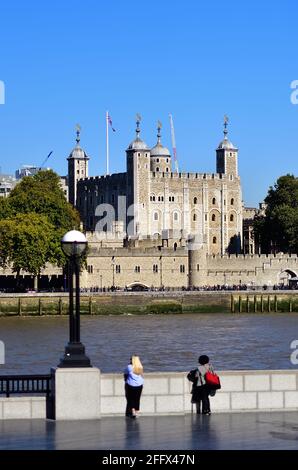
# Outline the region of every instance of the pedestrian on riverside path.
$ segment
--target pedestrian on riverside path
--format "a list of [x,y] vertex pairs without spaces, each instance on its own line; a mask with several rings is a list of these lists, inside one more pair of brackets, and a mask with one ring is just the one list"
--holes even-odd
[[188,380],[194,383],[193,384],[191,393],[192,395],[191,403],[196,404],[196,410],[197,414],[201,413],[205,415],[211,415],[209,395],[214,396],[216,391],[210,389],[210,388],[206,382],[205,376],[208,371],[214,373],[213,366],[210,364],[208,355],[201,355],[198,359],[199,366],[195,369],[191,370],[187,376]]
[[140,399],[143,387],[144,380],[143,375],[143,367],[141,362],[139,356],[134,355],[131,357],[130,364],[124,369],[125,390],[125,394],[127,402],[126,412],[126,416],[137,418],[139,413],[140,405]]

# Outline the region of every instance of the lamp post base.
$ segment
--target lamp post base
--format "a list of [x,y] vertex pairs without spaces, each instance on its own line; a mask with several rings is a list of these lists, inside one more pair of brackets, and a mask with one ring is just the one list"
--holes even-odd
[[90,359],[86,356],[85,351],[85,346],[81,343],[68,343],[65,348],[65,352],[63,357],[62,357],[58,366],[59,368],[72,367],[92,367],[91,364]]

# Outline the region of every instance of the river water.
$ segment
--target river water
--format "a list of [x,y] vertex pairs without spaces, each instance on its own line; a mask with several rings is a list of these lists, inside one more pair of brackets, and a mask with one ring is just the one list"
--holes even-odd
[[[290,359],[291,352],[290,345],[293,340],[298,338],[298,313],[268,314],[218,314],[149,315],[105,316],[83,317],[81,321],[82,326],[81,337],[93,365],[99,367],[102,372],[121,372],[128,362],[130,354],[137,354],[141,357],[145,371],[187,371],[196,365],[198,354],[208,354],[217,369],[289,369],[297,367],[291,364]],[[64,350],[64,346],[68,339],[68,317],[2,317],[0,321],[0,339],[5,343],[6,363],[0,366],[0,375],[11,374],[48,373],[51,367],[57,365]]]

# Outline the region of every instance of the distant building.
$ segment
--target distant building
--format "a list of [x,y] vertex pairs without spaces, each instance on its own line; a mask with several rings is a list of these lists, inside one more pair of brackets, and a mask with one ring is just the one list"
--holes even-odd
[[35,175],[41,170],[47,170],[50,168],[43,168],[31,165],[23,165],[22,167],[17,170],[16,169],[15,176],[17,180],[19,180],[26,176],[31,176]]
[[0,197],[8,197],[11,191],[17,183],[15,178],[11,175],[7,174],[0,174]]

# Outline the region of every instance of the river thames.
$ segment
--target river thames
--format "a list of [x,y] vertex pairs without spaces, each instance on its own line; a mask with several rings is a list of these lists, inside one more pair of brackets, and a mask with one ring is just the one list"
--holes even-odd
[[[246,314],[224,314],[210,314],[101,316],[83,317],[81,321],[81,338],[93,365],[100,368],[102,372],[121,372],[128,362],[131,354],[137,354],[141,357],[145,371],[186,371],[196,366],[198,354],[208,354],[216,368],[229,370],[254,369],[288,369],[295,368],[290,361],[291,350],[290,345],[293,340],[298,339],[298,313]],[[0,375],[13,374],[48,373],[50,368],[58,364],[68,338],[68,317],[0,317],[0,339],[5,343],[6,363],[0,366]]]

